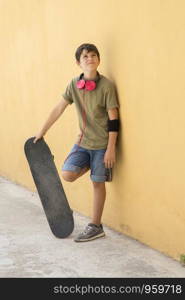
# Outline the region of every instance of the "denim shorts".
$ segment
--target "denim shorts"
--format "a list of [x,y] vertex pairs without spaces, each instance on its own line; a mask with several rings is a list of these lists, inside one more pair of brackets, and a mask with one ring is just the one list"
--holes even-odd
[[91,180],[95,182],[105,182],[107,178],[107,173],[108,171],[104,163],[104,155],[107,149],[93,150],[86,149],[75,144],[71,150],[62,167],[62,170],[65,171],[80,172],[82,168],[87,167],[89,167],[91,171],[90,176]]

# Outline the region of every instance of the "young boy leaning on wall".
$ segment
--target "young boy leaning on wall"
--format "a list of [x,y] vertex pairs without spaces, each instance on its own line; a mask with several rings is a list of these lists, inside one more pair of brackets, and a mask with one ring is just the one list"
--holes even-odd
[[75,103],[76,108],[79,120],[80,133],[69,154],[64,162],[62,169],[62,178],[70,183],[74,181],[90,170],[90,176],[93,187],[93,203],[92,220],[80,234],[75,239],[76,242],[83,242],[106,236],[101,222],[106,195],[106,189],[105,182],[110,181],[111,171],[115,163],[116,143],[119,127],[119,122],[118,111],[119,107],[114,86],[110,80],[98,72],[97,69],[100,63],[100,55],[96,46],[92,44],[83,44],[77,48],[75,55],[77,64],[84,71],[77,77],[73,78],[67,87],[65,92],[62,98],[52,111],[46,121],[43,125],[41,130],[35,135],[34,143],[45,135],[49,129],[62,114],[69,104]]

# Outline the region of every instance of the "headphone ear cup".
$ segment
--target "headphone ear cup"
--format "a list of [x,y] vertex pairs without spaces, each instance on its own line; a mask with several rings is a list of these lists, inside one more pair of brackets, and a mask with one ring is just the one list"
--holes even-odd
[[95,81],[89,80],[90,81],[86,81],[85,84],[85,89],[89,91],[91,91],[95,89],[96,88],[96,84]]
[[77,81],[77,88],[82,89],[84,88],[86,84],[85,80],[81,79],[82,80]]

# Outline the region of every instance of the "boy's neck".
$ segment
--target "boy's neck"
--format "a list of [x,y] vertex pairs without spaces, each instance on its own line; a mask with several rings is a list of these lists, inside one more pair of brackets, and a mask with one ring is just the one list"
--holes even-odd
[[97,70],[92,71],[88,72],[89,71],[85,72],[84,70],[84,79],[89,80],[94,80],[97,76]]

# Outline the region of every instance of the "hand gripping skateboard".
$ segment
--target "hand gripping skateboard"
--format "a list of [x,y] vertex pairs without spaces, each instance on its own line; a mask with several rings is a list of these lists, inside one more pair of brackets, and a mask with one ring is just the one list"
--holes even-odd
[[54,158],[48,146],[43,138],[38,140],[36,143],[33,143],[34,137],[27,139],[24,145],[24,150],[37,190],[51,230],[56,237],[60,238],[64,238],[71,234],[74,228],[74,222],[72,210],[71,210],[66,197],[59,175],[54,162]]

